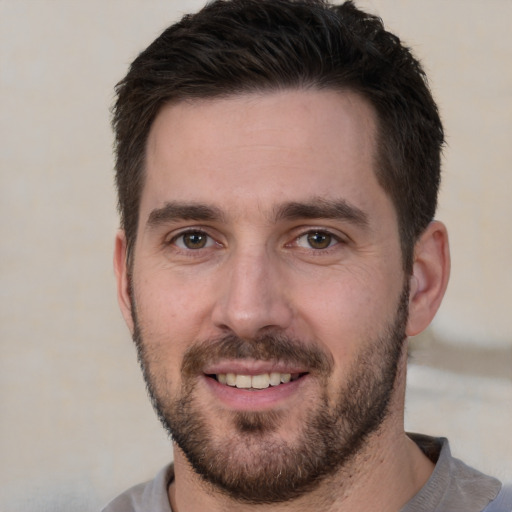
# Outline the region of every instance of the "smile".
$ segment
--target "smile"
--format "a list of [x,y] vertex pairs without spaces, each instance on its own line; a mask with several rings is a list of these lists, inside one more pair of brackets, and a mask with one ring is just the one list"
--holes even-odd
[[310,373],[301,368],[283,364],[274,364],[258,362],[233,361],[219,363],[215,369],[211,366],[203,372],[203,381],[215,400],[219,400],[228,410],[244,411],[262,411],[284,406],[286,400],[302,400],[299,391],[309,381]]
[[264,373],[257,375],[250,375],[230,373],[220,373],[212,376],[220,383],[231,387],[235,387],[239,389],[254,389],[258,390],[265,389],[271,386],[275,387],[298,379],[302,374],[296,374],[272,372],[273,373]]

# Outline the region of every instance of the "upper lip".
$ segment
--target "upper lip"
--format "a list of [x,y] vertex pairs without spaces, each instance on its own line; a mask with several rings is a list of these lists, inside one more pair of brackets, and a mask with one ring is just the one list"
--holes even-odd
[[232,373],[242,375],[248,375],[253,376],[268,373],[280,373],[289,374],[307,373],[307,369],[301,366],[289,363],[277,361],[245,360],[225,360],[205,366],[202,373],[209,375],[214,375]]

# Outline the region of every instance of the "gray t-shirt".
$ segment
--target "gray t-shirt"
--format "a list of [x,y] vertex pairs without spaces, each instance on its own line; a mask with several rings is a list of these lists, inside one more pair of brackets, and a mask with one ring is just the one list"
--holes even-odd
[[[407,434],[432,461],[436,463],[433,473],[423,488],[402,508],[400,512],[482,512],[498,495],[502,484],[494,478],[483,474],[469,467],[459,460],[452,457],[447,439],[441,438],[434,438],[418,434]],[[153,480],[133,487],[116,498],[104,508],[102,512],[172,512],[168,499],[167,490],[174,477],[174,473],[172,464],[162,469]],[[495,512],[512,512],[512,505],[503,503]]]

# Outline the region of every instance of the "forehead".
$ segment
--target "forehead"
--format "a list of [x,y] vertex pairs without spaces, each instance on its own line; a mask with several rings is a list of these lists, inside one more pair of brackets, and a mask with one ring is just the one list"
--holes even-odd
[[228,208],[246,199],[245,208],[257,202],[259,207],[269,207],[280,201],[299,201],[313,196],[328,199],[346,195],[354,202],[369,203],[375,199],[374,195],[384,195],[375,175],[375,149],[376,123],[373,108],[356,93],[326,90],[287,90],[276,92],[243,94],[226,98],[188,101],[166,105],[156,118],[148,138],[146,158],[146,181],[142,196],[141,216],[147,208],[160,206],[170,200],[210,202],[218,201]]

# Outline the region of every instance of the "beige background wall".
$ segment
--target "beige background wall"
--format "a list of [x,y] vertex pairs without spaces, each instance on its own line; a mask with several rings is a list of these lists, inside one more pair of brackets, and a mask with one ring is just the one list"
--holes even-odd
[[[108,109],[112,101],[112,89],[138,51],[148,44],[171,20],[203,3],[198,0],[0,0],[0,411],[0,511],[91,511],[127,486],[152,476],[170,457],[169,445],[148,404],[129,337],[117,309],[111,263],[112,239],[117,225],[112,173],[111,140]],[[411,368],[407,427],[429,433],[450,435],[457,454],[489,472],[512,480],[512,372],[510,364],[512,351],[512,200],[512,143],[512,3],[508,0],[365,0],[357,3],[379,13],[424,61],[446,125],[448,143],[439,217],[446,221],[451,233],[454,272],[448,295],[430,334],[417,342],[424,348]],[[428,360],[432,343],[438,351],[447,342],[452,364],[443,356]],[[485,372],[479,362],[488,361]]]

